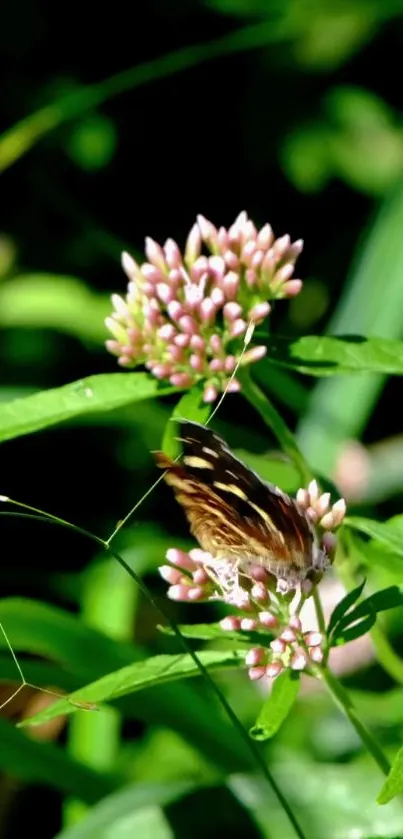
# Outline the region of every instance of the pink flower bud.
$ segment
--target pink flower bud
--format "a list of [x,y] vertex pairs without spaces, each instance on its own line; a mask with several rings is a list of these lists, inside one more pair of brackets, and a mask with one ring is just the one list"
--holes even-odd
[[178,321],[180,317],[184,315],[184,309],[181,303],[177,300],[173,300],[168,303],[167,308],[168,313],[171,319],[175,321]]
[[166,263],[169,269],[180,269],[182,265],[182,259],[180,250],[174,239],[168,238],[164,246],[164,252]]
[[167,270],[166,264],[163,251],[160,245],[151,238],[146,236],[145,245],[145,252],[148,259],[152,264],[165,274]]
[[191,572],[195,571],[195,564],[190,557],[186,552],[180,549],[174,548],[169,548],[166,553],[166,558],[170,563],[179,567],[184,570]]
[[313,506],[317,501],[319,497],[320,493],[319,487],[316,481],[317,480],[313,480],[309,483],[308,487],[308,491],[310,496],[310,504]]
[[295,641],[296,639],[296,635],[294,629],[289,626],[284,629],[284,630],[280,636],[283,641],[287,643],[291,643]]
[[177,569],[167,565],[163,565],[158,568],[158,571],[163,580],[171,585],[175,585],[179,583],[182,576],[181,572]]
[[244,245],[241,252],[241,259],[244,265],[249,266],[251,265],[252,259],[257,247],[255,240],[248,240]]
[[189,359],[189,362],[192,369],[200,373],[202,373],[204,369],[205,364],[204,360],[201,356],[196,354],[192,354]]
[[290,246],[288,254],[288,259],[294,262],[301,253],[303,249],[304,245],[303,239],[299,239],[294,242]]
[[293,279],[285,283],[283,287],[283,292],[286,297],[291,298],[297,296],[300,292],[302,288],[303,284],[301,280],[297,279]]
[[204,281],[201,279],[199,284],[191,283],[187,283],[184,288],[184,294],[187,305],[192,309],[198,307],[203,300],[205,288],[205,279]]
[[218,394],[217,390],[215,386],[211,384],[207,384],[207,385],[204,390],[203,398],[204,402],[209,403],[210,403],[214,402],[217,398]]
[[185,261],[188,266],[195,262],[201,251],[201,237],[199,227],[197,224],[194,224],[187,238],[185,250]]
[[245,334],[247,327],[247,322],[242,319],[237,319],[230,324],[230,331],[231,337],[239,337]]
[[169,353],[170,358],[177,363],[183,362],[184,356],[183,349],[175,344],[169,344],[167,348],[167,353]]
[[251,597],[259,603],[263,603],[267,601],[269,595],[268,594],[267,589],[263,583],[259,582],[253,585],[251,591]]
[[[140,271],[141,271],[141,275],[148,284],[154,285],[159,282],[163,282],[166,278],[166,274],[159,270],[156,266],[146,262],[142,264]],[[139,293],[138,286],[137,289],[131,288],[131,293],[136,297]]]
[[205,551],[199,548],[194,548],[189,552],[189,556],[194,563],[203,565],[207,565],[211,563],[212,559],[211,555]]
[[217,242],[217,231],[214,225],[203,216],[198,214],[197,221],[201,236],[204,242],[210,246],[212,250],[216,248]]
[[308,490],[303,488],[299,488],[297,492],[296,497],[297,504],[303,509],[307,509],[310,504],[310,496]]
[[275,615],[268,611],[263,611],[258,614],[259,621],[263,627],[270,629],[274,629],[278,624],[278,620]]
[[321,633],[317,631],[312,631],[304,634],[304,639],[308,647],[315,647],[321,645],[322,641],[323,641],[323,637]]
[[302,671],[306,667],[308,660],[307,655],[304,650],[298,649],[292,656],[290,660],[290,666],[292,670],[297,671]]
[[118,358],[118,364],[123,367],[129,367],[133,364],[133,360],[132,358],[128,356],[123,355]]
[[337,536],[331,532],[327,532],[323,534],[321,542],[322,542],[322,546],[324,550],[327,555],[332,556],[336,549],[337,545]]
[[268,302],[264,302],[257,304],[250,309],[249,314],[250,319],[254,320],[258,323],[262,322],[266,316],[270,313],[271,308]]
[[223,290],[228,300],[233,300],[235,299],[239,289],[239,277],[236,272],[230,271],[224,277],[222,282]]
[[263,248],[261,249],[267,250],[272,244],[274,240],[273,230],[269,224],[265,224],[258,233],[257,239],[257,243],[258,247]]
[[191,386],[194,383],[194,379],[188,374],[183,372],[178,372],[170,376],[169,380],[172,385],[176,387],[182,387],[186,388]]
[[114,338],[122,344],[126,342],[126,331],[122,325],[113,317],[107,317],[105,320],[105,324],[106,328],[110,331]]
[[302,626],[300,618],[296,615],[292,615],[289,620],[289,627],[297,632],[301,631]]
[[121,351],[121,345],[118,341],[114,340],[106,340],[105,342],[105,346],[107,350],[111,353],[115,355],[119,355]]
[[340,525],[344,518],[347,510],[346,503],[344,498],[340,498],[334,505],[333,503],[332,509],[333,517],[335,522],[335,526]]
[[222,353],[223,351],[222,341],[220,336],[216,334],[213,334],[210,338],[210,346],[213,352],[216,354]]
[[301,582],[301,591],[306,597],[310,595],[314,587],[312,581],[308,579],[306,579]]
[[321,527],[327,530],[332,530],[335,526],[335,522],[333,512],[332,510],[325,515],[321,518],[320,523]]
[[242,308],[239,303],[233,302],[229,302],[224,305],[223,310],[224,318],[229,321],[234,321],[239,317],[242,312]]
[[174,344],[180,348],[182,349],[188,347],[190,343],[191,339],[189,335],[187,334],[180,334],[174,337]]
[[137,280],[140,275],[140,270],[138,265],[132,257],[127,252],[123,252],[121,257],[121,261],[123,269],[130,281],[131,280]]
[[210,578],[206,572],[203,567],[199,567],[193,572],[192,577],[194,582],[198,585],[205,585],[210,582]]
[[213,372],[222,372],[224,369],[224,363],[221,359],[215,358],[209,363],[209,369]]
[[239,270],[239,266],[240,262],[238,257],[232,250],[227,250],[224,254],[224,258],[226,266],[231,271],[235,271]]
[[229,381],[223,382],[224,389],[229,393],[234,392],[238,392],[241,390],[241,386],[239,381],[235,378]]
[[286,255],[291,243],[290,238],[291,237],[287,234],[275,240],[273,244],[272,249],[278,261]]
[[217,255],[209,257],[208,264],[209,271],[213,278],[218,284],[220,287],[223,280],[226,269],[226,265],[224,259],[220,256]]
[[245,275],[246,282],[248,287],[251,288],[255,287],[257,284],[257,275],[255,270],[251,268],[250,268],[246,270]]
[[156,287],[157,294],[160,300],[166,304],[170,303],[174,298],[174,292],[172,288],[166,283],[158,283]]
[[315,505],[315,510],[318,516],[321,517],[328,511],[330,503],[331,496],[329,492],[322,494],[318,499]]
[[157,333],[158,337],[159,337],[165,341],[171,341],[177,333],[175,328],[171,323],[166,323],[158,329]]
[[321,664],[324,658],[324,653],[322,649],[318,646],[314,647],[309,648],[308,652],[310,657],[313,662],[317,664]]
[[277,661],[272,661],[266,668],[266,674],[269,678],[273,679],[277,677],[282,671],[284,667],[281,662]]
[[204,352],[206,345],[206,344],[203,338],[199,334],[195,334],[190,337],[190,347],[194,350],[198,351],[199,352]]
[[200,318],[204,324],[212,321],[215,317],[216,312],[216,308],[211,298],[205,297],[201,302],[198,308]]
[[260,360],[265,356],[267,352],[267,348],[263,346],[255,346],[243,354],[241,362],[241,367],[247,364],[254,363]]
[[199,256],[191,268],[190,274],[192,282],[198,285],[203,279],[208,277],[210,268],[210,263],[206,256],[202,255],[204,256]]
[[189,586],[184,584],[174,585],[169,587],[167,591],[167,597],[172,600],[177,601],[187,601],[188,599]]
[[227,616],[219,622],[221,628],[226,631],[238,631],[240,628],[240,623],[241,619],[236,616]]
[[258,667],[253,667],[249,668],[248,673],[250,680],[255,681],[259,680],[264,677],[267,673],[267,669],[263,666],[256,666]]
[[225,358],[224,364],[224,368],[227,373],[232,373],[234,370],[236,366],[237,361],[235,357],[235,356],[230,355]]
[[253,270],[258,271],[263,261],[264,256],[264,252],[261,250],[256,250],[252,257],[251,264],[251,266],[250,266]]
[[188,600],[191,601],[196,601],[200,600],[206,596],[206,594],[202,587],[198,586],[190,586],[188,590]]
[[184,315],[178,319],[178,324],[183,332],[190,335],[198,332],[198,325],[195,319],[189,315]]
[[172,365],[165,363],[160,363],[152,366],[151,370],[154,376],[159,379],[163,379],[169,377],[172,373]]
[[227,250],[228,246],[228,236],[227,231],[224,227],[220,227],[217,233],[217,241],[220,251],[223,253]]
[[258,623],[257,619],[245,617],[241,619],[240,629],[246,631],[252,631],[256,629],[258,625]]
[[211,291],[211,299],[216,307],[218,308],[222,306],[225,300],[225,297],[223,291],[217,286],[215,286]]
[[285,653],[286,649],[286,645],[285,641],[280,638],[275,638],[270,644],[270,646],[273,652],[277,655],[281,655]]
[[245,662],[247,666],[252,667],[260,664],[264,658],[266,654],[266,652],[263,647],[256,647],[250,649],[247,653],[245,657]]

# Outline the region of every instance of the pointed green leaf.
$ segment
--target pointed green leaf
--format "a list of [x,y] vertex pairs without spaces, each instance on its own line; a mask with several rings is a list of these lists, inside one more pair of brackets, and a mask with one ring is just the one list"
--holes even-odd
[[376,620],[376,614],[372,613],[358,621],[353,623],[345,629],[340,629],[340,627],[336,627],[336,629],[330,640],[330,646],[341,646],[369,632]]
[[367,518],[355,516],[353,517],[349,516],[344,521],[344,525],[351,528],[359,531],[378,541],[383,543],[393,550],[399,556],[403,556],[403,516],[394,517],[388,522],[383,523]]
[[366,579],[364,579],[362,583],[347,594],[345,596],[336,606],[331,615],[327,629],[328,636],[330,636],[343,616],[348,610],[357,600],[360,596],[366,583]]
[[260,343],[264,343],[268,348],[267,361],[313,376],[325,376],[369,372],[375,372],[391,375],[403,375],[403,342],[384,338],[371,338],[355,335],[337,336],[305,336],[295,339],[276,335],[264,336],[257,333],[256,340]]
[[289,714],[294,704],[298,694],[300,682],[299,673],[294,672],[288,668],[275,679],[272,689],[262,708],[254,726],[250,729],[250,735],[257,740],[264,740],[269,739],[275,735]]
[[[207,641],[212,640],[223,640],[257,644],[266,646],[274,635],[268,631],[237,630],[229,631],[222,628],[219,623],[213,623],[211,624],[201,624],[181,625],[177,626],[184,637]],[[174,631],[168,626],[160,626],[157,628],[164,634],[174,636]]]
[[388,776],[381,790],[377,799],[377,803],[381,805],[387,804],[389,802],[398,795],[403,794],[403,746],[398,752],[395,758]]
[[59,423],[82,415],[109,411],[142,400],[154,398],[181,390],[169,385],[165,385],[147,373],[117,373],[95,375],[58,388],[40,392],[23,398],[0,404],[0,442],[37,431]]
[[[112,672],[92,683],[74,692],[28,720],[24,721],[23,725],[39,724],[54,718],[62,714],[70,714],[78,710],[95,710],[97,704],[115,699],[153,686],[162,684],[183,678],[195,677],[200,675],[200,670],[190,654],[168,655],[163,654],[132,664],[117,671]],[[225,669],[238,667],[244,661],[244,653],[240,651],[213,651],[199,651],[198,657],[204,666],[210,670]]]

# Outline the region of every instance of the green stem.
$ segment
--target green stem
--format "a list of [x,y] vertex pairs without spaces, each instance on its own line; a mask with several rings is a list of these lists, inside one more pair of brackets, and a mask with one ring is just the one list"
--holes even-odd
[[318,588],[316,585],[312,594],[314,602],[319,631],[324,635],[326,635],[326,625],[325,618]]
[[381,747],[370,732],[357,716],[352,702],[347,692],[339,681],[333,674],[328,667],[316,668],[315,673],[325,684],[333,700],[349,720],[355,729],[363,744],[375,760],[383,774],[387,776],[389,774],[391,766]]
[[37,520],[65,527],[88,538],[109,552],[114,558],[136,583],[142,592],[168,624],[183,647],[190,655],[204,678],[209,684],[230,721],[243,739],[253,758],[278,800],[291,825],[298,839],[307,839],[307,838],[292,809],[268,767],[260,750],[251,738],[219,687],[200,660],[197,654],[170,616],[155,598],[139,576],[117,552],[111,547],[109,543],[87,530],[36,508],[8,498],[8,502],[32,512],[26,513],[0,512],[0,516],[5,515]]
[[294,436],[275,407],[251,377],[250,372],[247,368],[243,368],[238,371],[237,376],[242,388],[242,392],[246,399],[255,409],[259,413],[263,420],[270,428],[276,437],[283,450],[290,458],[294,463],[300,474],[301,481],[303,485],[308,484],[313,477],[312,472],[305,460],[303,455],[298,446]]

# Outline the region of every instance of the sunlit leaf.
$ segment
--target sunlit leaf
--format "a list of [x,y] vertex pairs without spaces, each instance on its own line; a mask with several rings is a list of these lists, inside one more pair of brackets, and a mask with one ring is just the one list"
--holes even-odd
[[[207,641],[212,640],[234,641],[266,645],[272,636],[271,632],[244,630],[235,631],[224,630],[219,623],[213,623],[211,624],[201,624],[181,625],[178,627],[184,637]],[[158,628],[165,634],[173,636],[175,634],[171,628],[167,626],[159,626]]]
[[178,388],[163,384],[147,373],[115,373],[91,376],[58,388],[40,392],[27,397],[0,404],[0,442],[34,432],[70,419],[87,414],[109,411],[142,400],[155,398],[168,393],[178,392]]
[[395,758],[388,776],[377,799],[378,804],[382,805],[389,803],[395,796],[403,794],[403,747],[399,749],[399,750]]
[[[159,685],[179,679],[193,677],[200,675],[200,670],[190,654],[180,654],[178,655],[159,655],[133,664],[111,673],[58,701],[54,705],[24,722],[23,725],[38,724],[54,718],[62,714],[71,714],[82,706],[87,706],[91,709],[94,705],[130,694],[155,685]],[[244,654],[239,651],[203,651],[198,653],[198,657],[207,669],[212,670],[231,668],[236,668],[243,662]]]
[[349,516],[344,521],[345,525],[361,532],[386,545],[398,555],[403,557],[403,517],[395,517],[389,522],[382,523],[368,518],[353,516]]
[[275,680],[270,694],[265,701],[256,722],[250,731],[251,736],[257,740],[265,740],[274,736],[277,732],[291,711],[297,697],[300,685],[299,674],[287,668],[284,672],[279,675]]
[[369,338],[357,335],[335,336],[305,336],[295,339],[275,335],[264,338],[257,333],[257,340],[268,347],[267,360],[312,376],[325,376],[369,372],[377,372],[392,375],[403,375],[403,342],[379,338]]
[[330,640],[330,646],[340,646],[348,643],[360,637],[370,631],[376,620],[376,614],[375,613],[369,614],[356,622],[352,622],[352,625],[349,624],[347,628],[343,629],[336,627],[336,629]]

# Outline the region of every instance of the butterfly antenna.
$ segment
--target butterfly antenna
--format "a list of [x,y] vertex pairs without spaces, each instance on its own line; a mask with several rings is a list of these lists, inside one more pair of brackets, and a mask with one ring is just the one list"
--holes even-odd
[[206,422],[207,426],[217,413],[221,406],[228,392],[230,387],[236,376],[238,370],[242,362],[244,355],[253,336],[256,323],[252,319],[248,325],[245,335],[243,347],[235,367],[219,400],[212,413]]

